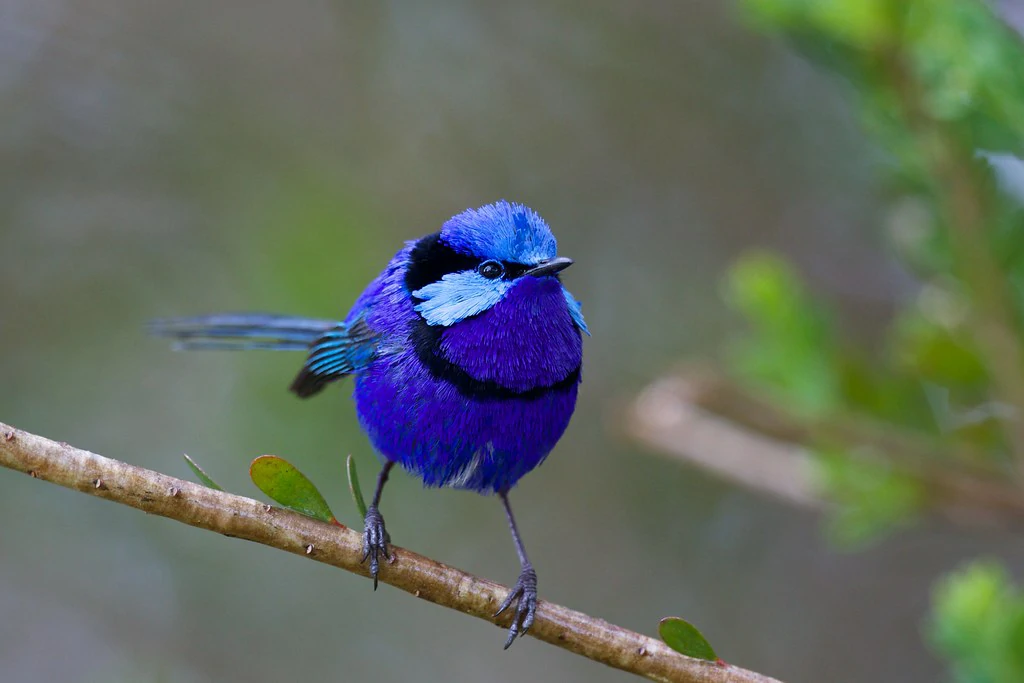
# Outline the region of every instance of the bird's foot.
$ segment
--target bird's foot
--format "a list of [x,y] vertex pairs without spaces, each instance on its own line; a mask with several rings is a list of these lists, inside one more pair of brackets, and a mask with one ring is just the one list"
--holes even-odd
[[369,570],[374,582],[374,590],[377,590],[379,568],[381,559],[392,561],[393,559],[389,551],[390,537],[386,529],[383,517],[375,506],[371,506],[367,510],[364,522],[363,551],[362,563],[370,559]]
[[529,565],[524,567],[516,583],[503,602],[494,616],[498,616],[515,603],[514,614],[504,649],[508,649],[517,636],[525,635],[534,622],[537,605],[537,578],[534,569]]

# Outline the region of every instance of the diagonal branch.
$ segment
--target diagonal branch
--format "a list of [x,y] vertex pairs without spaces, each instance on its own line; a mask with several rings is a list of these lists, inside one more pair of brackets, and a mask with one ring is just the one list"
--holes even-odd
[[[366,576],[366,569],[362,562],[362,535],[351,529],[331,525],[250,499],[219,491],[111,459],[0,424],[0,465],[43,480],[231,537],[253,541]],[[733,666],[725,666],[680,655],[660,641],[561,606],[541,600],[530,636],[615,668],[658,681],[689,683],[780,683],[775,679]],[[492,615],[508,588],[405,550],[394,548],[395,562],[384,568],[380,580],[420,598],[507,627],[508,616],[496,621]]]

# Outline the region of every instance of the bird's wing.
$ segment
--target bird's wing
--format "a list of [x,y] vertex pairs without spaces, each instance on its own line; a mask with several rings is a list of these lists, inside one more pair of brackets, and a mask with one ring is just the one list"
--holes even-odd
[[299,396],[304,398],[316,394],[329,383],[366,367],[376,357],[378,336],[368,325],[363,316],[351,321],[340,324],[324,333],[310,345],[309,355],[304,365],[292,383],[290,389]]

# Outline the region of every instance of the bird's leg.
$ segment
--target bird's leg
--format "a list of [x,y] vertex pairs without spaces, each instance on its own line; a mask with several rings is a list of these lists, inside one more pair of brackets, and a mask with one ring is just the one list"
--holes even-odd
[[507,516],[510,529],[521,564],[521,572],[516,583],[496,612],[495,618],[515,603],[515,611],[504,649],[508,649],[517,636],[523,636],[533,624],[537,605],[537,582],[536,573],[530,562],[521,539],[507,496],[507,491],[503,491],[499,493]]
[[383,488],[388,479],[389,473],[395,462],[387,461],[379,473],[375,492],[371,502],[367,509],[364,522],[363,553],[362,561],[370,560],[369,570],[374,582],[374,590],[377,589],[378,581],[379,563],[380,559],[392,560],[389,550],[390,537],[386,529],[384,519],[378,510]]

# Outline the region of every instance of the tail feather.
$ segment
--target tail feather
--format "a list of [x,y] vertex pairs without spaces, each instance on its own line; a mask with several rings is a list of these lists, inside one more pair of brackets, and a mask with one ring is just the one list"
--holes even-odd
[[292,351],[303,351],[308,350],[309,344],[300,342],[272,342],[217,340],[189,340],[174,341],[170,348],[175,351],[229,351],[252,350]]
[[174,339],[174,348],[180,350],[307,350],[326,331],[337,325],[337,321],[260,313],[231,313],[191,317],[159,319],[149,322],[148,329],[152,335]]

